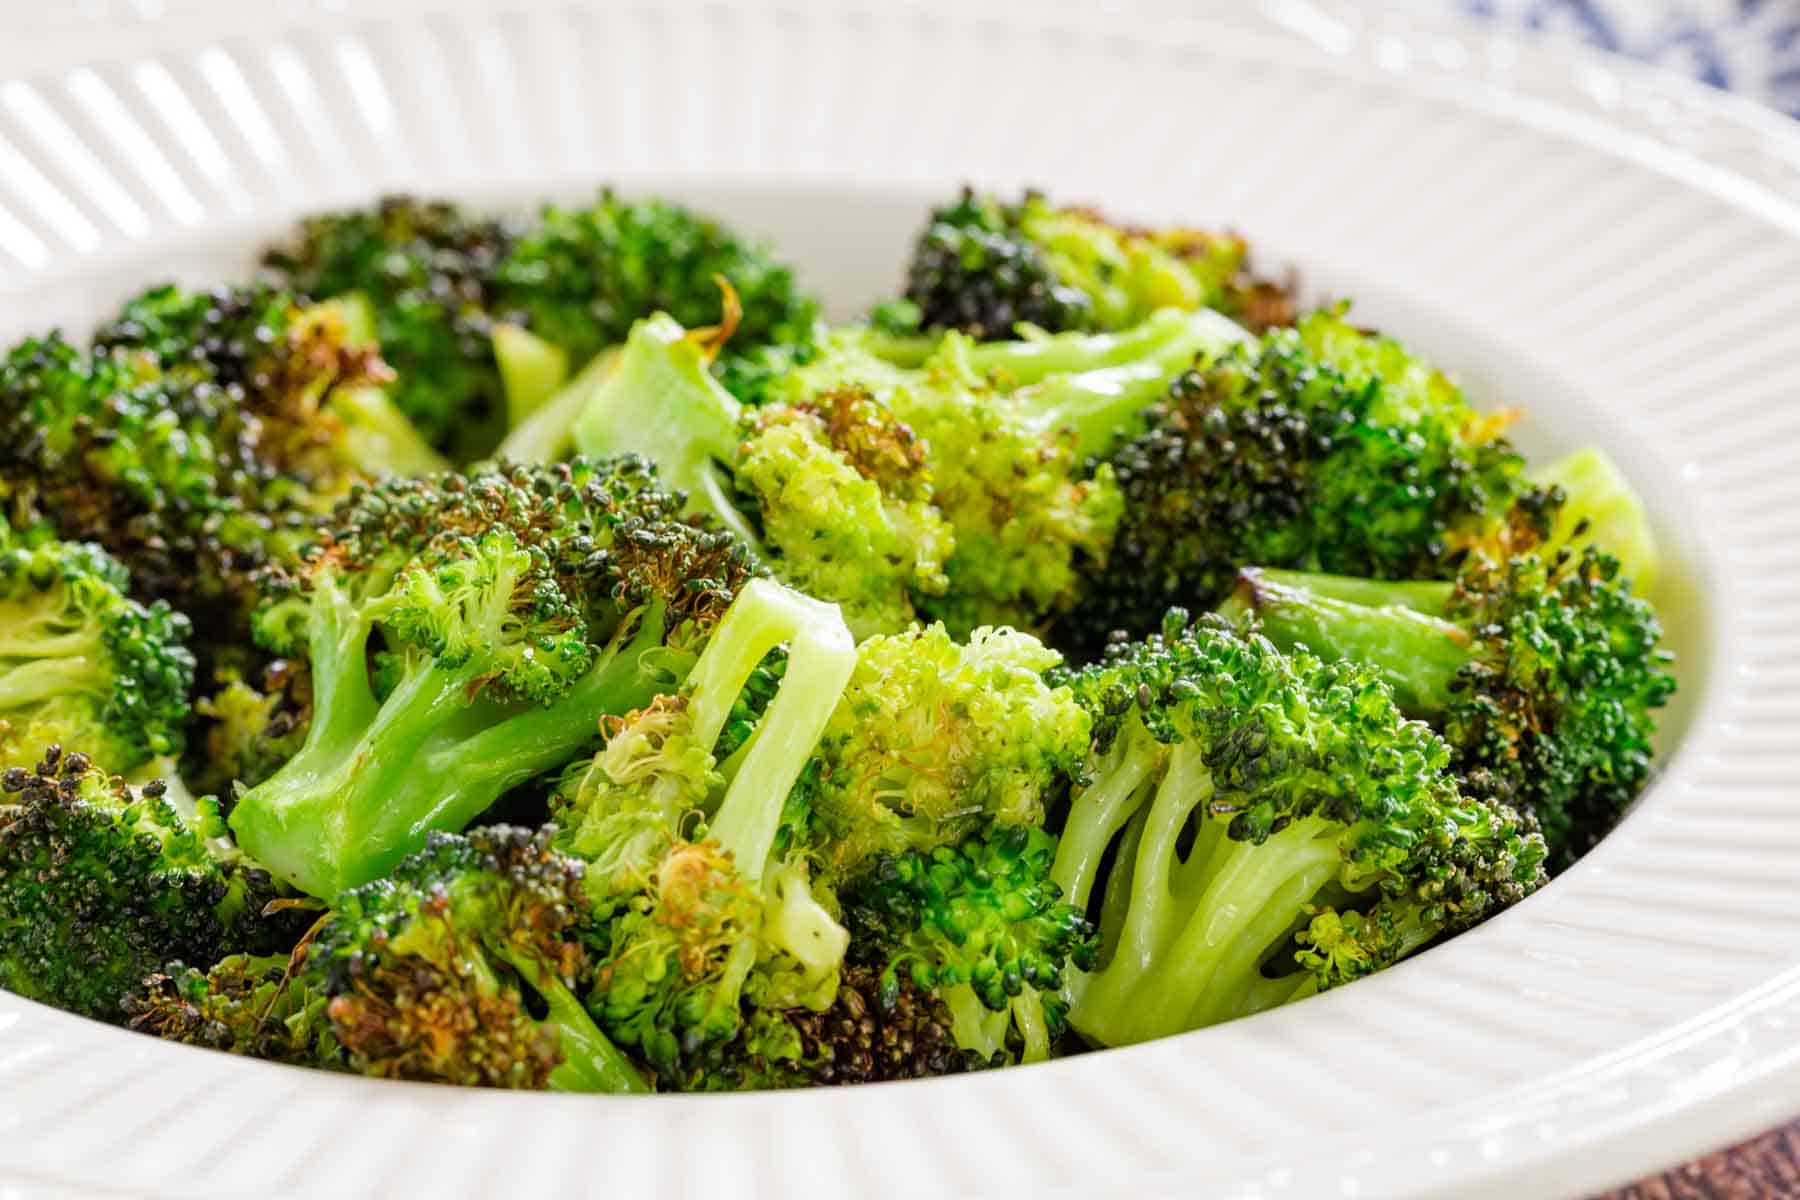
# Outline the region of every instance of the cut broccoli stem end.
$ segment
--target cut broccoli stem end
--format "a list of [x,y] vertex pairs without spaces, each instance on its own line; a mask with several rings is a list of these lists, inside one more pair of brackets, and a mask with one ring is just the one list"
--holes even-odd
[[[1241,572],[1234,597],[1221,611],[1230,616],[1254,615],[1264,636],[1284,651],[1302,647],[1327,661],[1361,661],[1376,668],[1393,689],[1396,702],[1411,716],[1429,717],[1444,712],[1451,704],[1455,677],[1476,653],[1470,634],[1459,625],[1419,610],[1441,590],[1447,608],[1451,585],[1346,581],[1337,577],[1251,569]],[[1388,597],[1385,603],[1368,603]]]

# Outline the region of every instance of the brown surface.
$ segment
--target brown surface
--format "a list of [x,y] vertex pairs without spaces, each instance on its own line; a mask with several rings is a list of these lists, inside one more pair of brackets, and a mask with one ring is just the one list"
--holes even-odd
[[1666,1174],[1607,1194],[1595,1200],[1780,1200],[1800,1197],[1800,1120],[1740,1145],[1702,1158]]

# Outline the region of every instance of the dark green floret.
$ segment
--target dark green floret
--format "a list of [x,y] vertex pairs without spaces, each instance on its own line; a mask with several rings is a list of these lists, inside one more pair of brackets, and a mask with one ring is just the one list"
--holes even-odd
[[1238,568],[1250,563],[1398,579],[1437,577],[1461,541],[1480,533],[1521,491],[1522,461],[1501,434],[1506,418],[1478,415],[1453,383],[1390,339],[1363,333],[1346,323],[1340,310],[1307,315],[1295,328],[1272,330],[1257,346],[1229,348],[1178,379],[1150,418],[1148,430],[1105,457],[1123,495],[1124,512],[1105,571],[1089,582],[1077,611],[1057,626],[1057,640],[1084,654],[1095,655],[1115,628],[1138,634],[1154,629],[1168,606],[1210,607],[1229,591]]
[[205,970],[176,962],[147,976],[125,1002],[126,1024],[133,1030],[169,1041],[296,1065],[343,1069],[345,1064],[326,1017],[326,998],[294,978],[307,950],[303,947],[297,955],[286,953],[263,955],[232,954]]
[[965,188],[958,200],[933,212],[916,246],[908,271],[905,311],[893,305],[883,310],[884,324],[960,330],[978,338],[1006,338],[1023,324],[1051,332],[1124,329],[1162,308],[1215,308],[1257,329],[1292,322],[1293,307],[1284,289],[1250,275],[1246,242],[1234,234],[1175,228],[1156,230],[1119,225],[1092,209],[1054,205],[1035,191],[1012,203]]
[[1280,651],[1258,635],[1241,636],[1214,617],[1185,628],[1177,612],[1161,635],[1113,649],[1105,662],[1073,674],[1068,681],[1096,721],[1096,751],[1089,782],[1074,797],[1052,876],[1077,906],[1093,906],[1106,944],[1100,967],[1074,984],[1071,1025],[1090,1040],[1109,1045],[1137,1042],[1250,1014],[1373,973],[1436,939],[1480,922],[1544,882],[1544,843],[1530,823],[1499,802],[1459,791],[1448,746],[1424,725],[1404,718],[1378,671]]
[[845,921],[851,933],[852,958],[881,968],[881,1004],[890,1008],[897,1000],[904,979],[941,999],[952,1018],[951,1031],[958,1045],[985,1060],[1042,1061],[1066,1029],[1067,1005],[1061,994],[1068,968],[1090,970],[1097,965],[1098,937],[1081,909],[1063,901],[1061,888],[1049,878],[1056,840],[1038,827],[992,829],[952,847],[882,856],[844,893]]
[[52,745],[34,768],[10,767],[0,777],[0,987],[86,1015],[118,1021],[126,996],[171,960],[209,965],[234,952],[273,953],[292,946],[299,934],[294,914],[264,912],[280,893],[269,874],[222,839],[223,827],[209,803],[196,804],[160,779],[137,788],[107,773],[87,755]]

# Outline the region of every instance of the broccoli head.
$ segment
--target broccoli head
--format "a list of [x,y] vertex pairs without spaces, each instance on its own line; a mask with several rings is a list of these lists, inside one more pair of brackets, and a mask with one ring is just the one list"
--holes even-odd
[[1123,493],[1123,515],[1105,569],[1088,582],[1077,610],[1057,625],[1057,641],[1087,655],[1096,654],[1115,628],[1138,634],[1154,629],[1168,606],[1211,606],[1229,591],[1238,567],[1247,563],[1399,579],[1438,575],[1460,542],[1485,530],[1521,489],[1522,461],[1501,434],[1506,418],[1476,414],[1455,385],[1390,339],[1362,333],[1345,323],[1341,311],[1320,311],[1305,317],[1296,328],[1273,330],[1255,347],[1232,347],[1179,378],[1151,417],[1149,429],[1106,457]]
[[1294,310],[1284,288],[1250,275],[1247,244],[1237,235],[1178,228],[1156,230],[1119,225],[1091,208],[1057,206],[1035,192],[1012,204],[965,188],[956,202],[933,211],[909,263],[906,292],[920,325],[929,329],[957,329],[981,338],[1007,338],[1022,323],[1052,332],[1123,329],[1161,308],[1213,308],[1250,322],[1257,329],[1291,322]]
[[23,537],[0,527],[0,682],[0,768],[32,766],[46,745],[86,746],[114,769],[129,774],[153,760],[180,755],[196,663],[186,644],[191,627],[161,600],[147,606],[129,598],[126,570],[96,545]]
[[221,839],[222,825],[209,805],[196,805],[160,779],[136,788],[107,773],[88,755],[52,745],[34,768],[10,767],[0,777],[0,986],[78,1013],[116,1021],[124,1015],[123,1004],[144,978],[173,960],[209,965],[234,952],[269,953],[292,947],[299,933],[289,912],[264,913],[280,894],[270,875]]
[[978,630],[959,645],[940,624],[902,634],[870,638],[859,648],[856,669],[822,736],[816,762],[804,778],[819,860],[832,880],[853,879],[879,856],[929,851],[958,842],[990,824],[1018,828],[1042,823],[1047,804],[1080,771],[1090,738],[1090,718],[1067,687],[1052,687],[1043,676],[1062,659],[1029,634],[1005,628]]
[[278,875],[324,899],[375,877],[420,846],[430,830],[462,828],[510,788],[562,766],[596,738],[599,718],[643,706],[693,665],[698,646],[750,573],[747,554],[733,538],[680,519],[682,499],[659,489],[654,469],[640,459],[537,468],[501,467],[415,479],[391,479],[347,497],[297,569],[271,584],[271,601],[257,614],[257,636],[275,653],[308,661],[313,713],[300,749],[268,779],[242,794],[230,817],[238,837]]
[[843,893],[853,957],[880,969],[882,1009],[897,1003],[903,978],[944,1002],[956,1044],[982,1060],[1043,1061],[1066,1028],[1067,1006],[1061,995],[1067,968],[1093,969],[1099,940],[1082,910],[1062,901],[1062,890],[1049,878],[1056,840],[1037,826],[996,828],[926,854],[915,850],[882,855]]
[[259,288],[197,294],[163,286],[140,295],[97,336],[94,353],[85,356],[58,335],[26,340],[0,364],[0,486],[16,526],[41,521],[67,539],[97,541],[126,565],[139,595],[166,600],[225,642],[241,636],[256,600],[255,571],[290,555],[329,507],[357,481],[387,472],[408,473],[438,464],[385,399],[386,368],[371,347],[356,343],[341,311],[330,306],[303,308],[293,297]]
[[1529,822],[1503,803],[1459,792],[1448,747],[1426,725],[1404,718],[1379,672],[1356,664],[1329,664],[1301,651],[1287,657],[1259,635],[1241,636],[1216,617],[1188,627],[1176,612],[1160,635],[1114,648],[1105,661],[1072,675],[1068,684],[1094,716],[1096,750],[1090,780],[1074,797],[1051,877],[1084,909],[1097,900],[1105,950],[1098,969],[1074,982],[1070,1024],[1084,1036],[1106,1045],[1136,1042],[1246,1015],[1373,972],[1439,937],[1478,923],[1543,883],[1544,842]]
[[351,303],[367,315],[372,334],[395,372],[393,402],[431,444],[463,458],[485,453],[499,438],[505,411],[500,402],[500,380],[490,340],[496,322],[508,315],[496,309],[494,275],[521,232],[516,222],[474,215],[452,203],[389,195],[370,208],[320,214],[304,219],[289,240],[265,252],[264,269],[284,286],[315,297],[354,297]]
[[1390,583],[1286,571],[1246,569],[1227,611],[1254,616],[1265,636],[1282,645],[1301,645],[1326,658],[1355,660],[1382,674],[1404,709],[1441,729],[1467,792],[1524,808],[1536,816],[1558,870],[1581,855],[1611,828],[1651,775],[1655,713],[1674,693],[1675,683],[1657,615],[1620,574],[1617,561],[1571,527],[1576,546],[1537,542],[1555,516],[1555,495],[1546,507],[1530,504],[1498,544],[1471,552],[1454,582]]
[[434,832],[421,851],[404,859],[391,874],[343,894],[307,950],[297,983],[321,999],[329,1033],[350,1069],[374,1076],[497,1087],[589,1092],[634,1092],[648,1090],[642,1074],[589,1019],[577,994],[590,965],[583,947],[593,920],[585,902],[582,864],[552,851],[549,832],[497,825],[462,835]]

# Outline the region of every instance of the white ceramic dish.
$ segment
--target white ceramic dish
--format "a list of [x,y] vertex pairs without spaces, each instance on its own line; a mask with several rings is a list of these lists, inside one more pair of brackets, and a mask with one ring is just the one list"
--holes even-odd
[[1259,6],[1120,0],[1072,8],[769,0],[612,5],[435,0],[371,7],[296,0],[273,6],[169,0],[0,12],[0,335],[62,321],[79,328],[154,276],[226,279],[243,273],[251,245],[298,212],[402,187],[510,202],[611,182],[666,188],[774,235],[846,312],[890,287],[926,200],[965,179],[1100,200],[1132,215],[1236,224],[1264,249],[1457,370],[1484,401],[1529,406],[1528,449],[1604,443],[1645,493],[1687,585],[1662,598],[1684,661],[1669,767],[1618,832],[1558,883],[1496,921],[1379,977],[1287,1010],[1177,1039],[1026,1069],[920,1084],[777,1095],[608,1100],[387,1085],[236,1060],[128,1035],[0,994],[0,1196],[468,1195],[581,1190],[620,1196],[1566,1196],[1629,1178],[1800,1111],[1800,324],[1800,134],[1780,118],[1676,80],[1581,54],[1544,52],[1410,11],[1375,19],[1348,0],[1267,0]]

